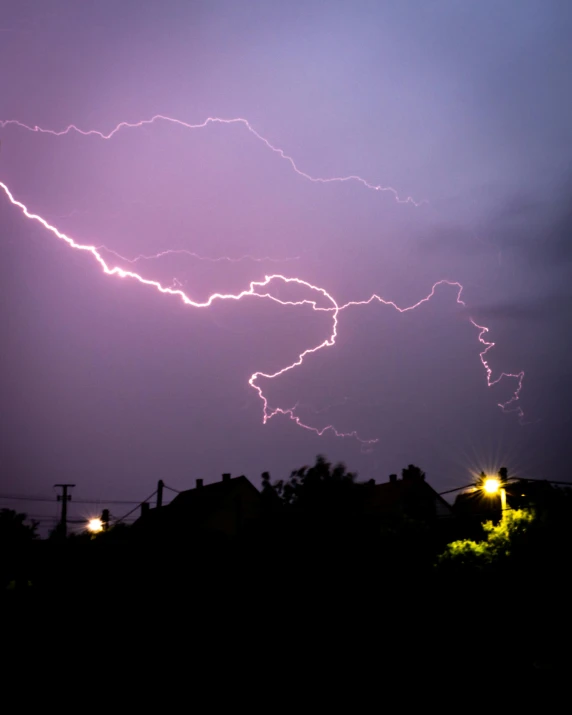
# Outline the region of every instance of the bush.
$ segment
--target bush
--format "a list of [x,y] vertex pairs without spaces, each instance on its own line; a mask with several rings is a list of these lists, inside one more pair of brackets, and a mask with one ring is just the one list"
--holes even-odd
[[477,569],[482,569],[506,559],[510,556],[512,548],[516,541],[520,541],[534,520],[534,515],[531,511],[523,510],[513,510],[505,513],[503,520],[497,524],[490,521],[484,523],[485,539],[481,541],[465,540],[459,540],[448,544],[445,550],[437,559],[437,567],[457,567]]

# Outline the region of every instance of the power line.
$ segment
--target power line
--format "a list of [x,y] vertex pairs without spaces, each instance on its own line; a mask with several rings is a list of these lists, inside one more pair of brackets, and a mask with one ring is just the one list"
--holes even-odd
[[0,499],[9,500],[20,500],[38,502],[44,502],[42,501],[56,503],[56,498],[38,497],[32,497],[20,495],[0,495]]
[[[57,517],[29,516],[27,514],[27,519],[33,522],[44,523],[57,523],[58,520]],[[67,523],[72,523],[69,519]]]
[[437,495],[442,496],[451,493],[475,487],[475,483],[472,483],[467,485],[455,488],[441,492]]
[[[572,482],[568,481],[562,481],[547,479],[530,478],[520,477],[508,477],[507,481],[526,483],[528,482],[545,483],[561,485],[572,487]],[[471,488],[475,488],[475,482],[470,484],[452,489],[439,493],[439,496]]]
[[[124,504],[122,505],[138,504],[137,500],[120,500],[98,499],[89,499],[79,500],[75,499],[72,501],[76,504]],[[55,498],[27,496],[23,495],[6,495],[0,494],[0,500],[19,500],[37,502],[50,502],[55,503],[58,501]]]
[[147,502],[151,499],[156,495],[158,490],[155,490],[152,494],[145,499],[140,502],[132,509],[128,512],[121,518],[115,520],[115,525],[120,523],[139,508],[140,508],[143,503]]
[[74,503],[83,504],[120,504],[124,505],[135,504],[139,503],[135,500],[114,500],[102,499],[94,500],[96,499],[88,500],[75,500],[74,498]]
[[178,494],[182,493],[180,492],[182,491],[173,488],[165,484],[164,483],[164,487],[169,490]]

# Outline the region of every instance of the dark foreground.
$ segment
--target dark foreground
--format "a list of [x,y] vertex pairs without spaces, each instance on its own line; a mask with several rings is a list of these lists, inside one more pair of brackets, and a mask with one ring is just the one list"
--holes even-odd
[[533,552],[520,561],[483,571],[436,569],[429,559],[400,558],[363,545],[360,550],[316,542],[302,545],[239,543],[154,544],[111,539],[71,540],[64,542],[34,542],[21,562],[27,567],[2,595],[6,642],[31,646],[49,643],[57,661],[70,668],[77,659],[83,664],[121,657],[130,669],[142,659],[162,675],[172,667],[203,665],[221,673],[239,669],[257,681],[266,671],[283,684],[311,675],[315,679],[383,678],[388,686],[393,676],[429,676],[441,685],[455,681],[480,682],[491,669],[527,684],[566,680],[572,664],[570,649],[572,632],[567,600],[570,561]]

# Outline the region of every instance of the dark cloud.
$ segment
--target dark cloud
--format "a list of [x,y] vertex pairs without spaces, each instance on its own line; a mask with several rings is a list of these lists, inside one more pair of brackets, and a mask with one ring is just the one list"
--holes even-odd
[[473,256],[488,252],[491,247],[491,243],[479,237],[476,231],[457,223],[448,224],[440,222],[420,237],[417,244],[419,252],[428,254],[446,252],[451,252],[465,256]]
[[489,222],[504,225],[509,225],[515,222],[527,221],[537,215],[541,210],[545,210],[544,203],[536,196],[528,192],[519,191],[511,195],[507,195],[503,203],[494,210]]
[[566,203],[566,207],[562,213],[550,228],[548,229],[546,239],[543,245],[538,244],[538,255],[547,261],[558,265],[569,264],[572,259],[572,192]]
[[497,245],[515,249],[535,270],[538,266],[569,270],[569,264],[572,259],[572,186],[568,183],[562,193],[543,202],[531,200],[523,201],[520,206],[508,206],[506,211],[491,222],[491,232]]
[[421,253],[451,253],[469,257],[509,250],[515,258],[519,257],[531,267],[568,268],[572,257],[572,180],[568,177],[547,194],[547,187],[540,187],[536,194],[527,190],[516,190],[506,193],[503,198],[496,197],[491,208],[482,208],[481,215],[464,223],[460,222],[437,224],[419,238],[418,246]]
[[471,313],[485,320],[500,320],[523,321],[531,322],[559,318],[563,316],[572,316],[572,295],[555,295],[533,300],[527,300],[507,302],[501,302],[493,304],[472,306]]

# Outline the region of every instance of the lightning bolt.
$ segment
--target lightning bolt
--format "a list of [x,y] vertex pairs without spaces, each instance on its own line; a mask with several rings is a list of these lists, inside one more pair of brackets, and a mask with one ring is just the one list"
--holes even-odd
[[401,198],[395,188],[388,186],[375,185],[358,175],[352,175],[326,178],[313,176],[299,169],[293,158],[280,148],[274,145],[266,138],[256,131],[246,119],[240,117],[227,119],[216,117],[209,117],[199,124],[191,124],[181,120],[158,114],[150,118],[133,123],[127,122],[120,122],[110,132],[106,134],[98,130],[82,130],[72,123],[62,130],[47,129],[37,126],[30,126],[17,120],[0,120],[0,127],[4,128],[9,125],[14,125],[29,131],[57,136],[63,136],[71,132],[76,132],[84,136],[96,136],[102,139],[109,140],[122,129],[139,128],[160,121],[171,123],[189,129],[199,129],[204,128],[211,124],[222,124],[226,125],[239,124],[244,126],[254,137],[291,166],[295,173],[309,181],[321,184],[355,182],[372,191],[390,192],[398,203],[411,204],[417,207],[429,203],[425,200],[417,202],[411,197]]
[[[52,225],[44,218],[31,212],[24,203],[18,201],[4,183],[0,181],[0,187],[13,205],[19,208],[26,218],[39,223],[46,229],[69,246],[92,256],[106,275],[132,279],[161,293],[177,297],[186,305],[196,308],[207,308],[218,300],[231,300],[238,301],[248,296],[256,298],[268,299],[285,306],[310,305],[314,310],[332,312],[332,331],[330,336],[317,345],[302,352],[296,361],[273,373],[255,372],[249,379],[249,385],[255,389],[263,404],[263,424],[277,414],[288,415],[296,424],[321,436],[329,430],[339,437],[354,437],[363,444],[372,444],[378,440],[362,440],[356,432],[346,433],[340,432],[330,425],[320,429],[305,424],[294,413],[294,408],[271,408],[258,382],[260,378],[274,379],[302,364],[306,357],[326,347],[334,345],[337,334],[337,324],[339,307],[333,297],[323,289],[298,278],[287,277],[279,274],[265,276],[264,281],[250,281],[249,288],[236,294],[213,293],[205,302],[194,301],[180,288],[165,286],[158,281],[145,278],[133,271],[123,269],[117,266],[111,266],[102,256],[95,245],[81,244]],[[316,300],[285,301],[277,298],[267,291],[262,293],[258,291],[268,288],[273,281],[280,281],[305,287],[325,298],[330,307],[319,307]]]
[[399,307],[395,302],[387,300],[374,293],[368,300],[358,301],[350,301],[339,308],[339,310],[343,310],[349,307],[368,305],[376,301],[384,305],[392,307],[399,312],[403,313],[411,311],[417,308],[424,303],[428,302],[435,294],[437,287],[441,285],[449,285],[458,288],[456,302],[466,308],[465,302],[460,297],[464,287],[458,282],[451,281],[446,279],[441,279],[434,284],[429,294],[414,304],[403,308]]
[[[39,223],[47,230],[74,249],[84,252],[96,260],[106,275],[130,279],[164,294],[179,298],[186,305],[196,308],[206,308],[219,300],[230,300],[237,301],[249,297],[271,300],[283,306],[310,305],[314,311],[332,312],[332,328],[328,337],[318,344],[301,352],[294,362],[272,373],[256,371],[247,382],[257,393],[262,403],[263,424],[278,414],[286,415],[299,426],[320,436],[329,430],[338,437],[355,438],[365,447],[375,444],[379,439],[363,439],[354,431],[348,433],[340,432],[332,424],[320,429],[304,423],[295,413],[295,408],[271,408],[259,382],[261,378],[273,380],[301,365],[307,357],[335,344],[338,333],[338,314],[351,307],[367,305],[375,301],[393,308],[401,313],[412,311],[432,298],[440,285],[449,285],[457,288],[456,302],[465,306],[461,298],[463,287],[460,283],[443,279],[433,285],[429,294],[410,306],[402,307],[376,294],[364,301],[351,301],[340,306],[326,290],[296,277],[288,277],[280,274],[266,275],[262,281],[251,281],[248,288],[236,294],[214,293],[204,302],[193,301],[181,288],[165,286],[158,281],[145,278],[133,271],[110,265],[102,256],[97,246],[79,243],[52,225],[44,218],[31,212],[25,204],[15,198],[5,183],[0,182],[0,187],[13,205],[21,210],[26,218]],[[488,386],[492,387],[505,377],[518,379],[518,386],[513,396],[508,402],[499,405],[503,410],[518,400],[524,376],[523,371],[517,375],[502,373],[496,380],[492,380],[492,371],[485,358],[486,353],[495,345],[482,337],[488,329],[479,325],[471,318],[471,322],[479,331],[478,340],[485,345],[485,350],[481,352],[480,358],[486,373]],[[318,305],[318,298],[289,301],[278,299],[269,292],[270,284],[275,281],[302,286],[325,300],[326,305]],[[518,408],[519,416],[522,416],[522,410]]]
[[510,399],[504,403],[498,403],[498,405],[503,411],[516,412],[521,421],[524,417],[524,413],[522,409],[519,405],[511,409],[507,409],[511,405],[519,401],[524,377],[525,375],[524,371],[514,374],[502,372],[496,379],[492,379],[492,371],[485,357],[489,350],[493,348],[496,343],[486,341],[483,336],[489,331],[489,328],[479,325],[470,317],[470,322],[480,331],[478,337],[479,342],[483,344],[485,348],[479,356],[486,373],[487,385],[491,387],[497,384],[504,378],[511,378],[517,380],[517,388]]
[[169,255],[187,255],[198,260],[217,263],[218,262],[225,262],[236,263],[245,261],[249,261],[261,263],[265,262],[280,263],[295,261],[300,260],[299,256],[280,258],[275,258],[267,256],[257,257],[248,254],[243,256],[233,258],[228,256],[215,257],[203,256],[197,253],[184,249],[170,249],[149,255],[139,254],[132,258],[125,257],[116,251],[106,246],[102,245],[97,247],[100,250],[104,250],[114,255],[124,261],[133,264],[143,260],[147,261],[159,259]]
[[[248,297],[271,300],[285,306],[309,305],[313,310],[331,313],[332,323],[330,334],[322,342],[300,353],[295,361],[273,373],[255,372],[248,381],[261,400],[263,425],[277,414],[286,415],[299,426],[320,436],[329,431],[338,437],[355,438],[366,448],[376,443],[378,439],[363,439],[355,431],[343,433],[330,424],[320,429],[304,423],[295,412],[297,405],[289,408],[271,408],[260,384],[261,379],[273,380],[296,368],[318,351],[334,346],[338,333],[338,316],[341,311],[377,302],[403,313],[414,310],[431,299],[440,285],[448,285],[457,288],[456,303],[466,306],[461,297],[463,287],[460,283],[444,279],[436,282],[428,295],[411,305],[403,307],[376,294],[365,300],[350,301],[340,306],[326,290],[301,279],[277,274],[266,275],[262,281],[251,281],[248,288],[236,294],[213,293],[206,301],[200,302],[194,300],[183,291],[181,282],[174,278],[172,286],[166,286],[157,281],[145,278],[133,270],[126,270],[105,260],[101,253],[103,251],[133,265],[140,261],[157,259],[169,255],[186,254],[201,260],[237,262],[245,259],[260,262],[281,260],[267,257],[257,258],[249,255],[234,259],[229,257],[210,258],[182,249],[173,249],[150,255],[140,254],[132,258],[128,258],[105,246],[82,244],[59,230],[44,218],[31,212],[25,204],[15,198],[6,184],[0,181],[0,187],[14,206],[20,209],[26,218],[39,223],[48,231],[71,247],[90,255],[99,265],[106,275],[130,279],[164,294],[179,298],[186,305],[196,308],[207,308],[216,301],[228,300],[239,301]],[[427,201],[417,202],[410,197],[401,199],[394,188],[374,185],[357,175],[326,178],[314,177],[300,170],[292,158],[261,135],[244,118],[226,119],[208,117],[204,122],[195,125],[161,115],[156,115],[150,119],[135,123],[121,122],[107,134],[94,130],[81,130],[73,124],[61,131],[32,127],[15,120],[0,121],[0,128],[12,124],[30,131],[62,136],[74,131],[85,136],[95,135],[108,141],[123,128],[134,128],[152,124],[160,120],[192,129],[203,128],[210,124],[241,124],[260,141],[289,164],[298,175],[314,183],[357,182],[370,190],[391,192],[398,203],[410,203],[418,207]],[[524,374],[501,373],[498,378],[492,380],[492,371],[485,356],[494,345],[482,337],[489,330],[470,318],[470,322],[479,330],[478,339],[486,348],[479,355],[485,372],[487,384],[490,388],[506,377],[518,380],[517,389],[508,401],[499,405],[503,411],[517,412],[522,419],[522,408],[507,409],[519,400]],[[317,295],[316,300],[283,301],[270,293],[271,283],[280,281],[287,284],[296,284]],[[282,260],[298,260],[297,257]]]

